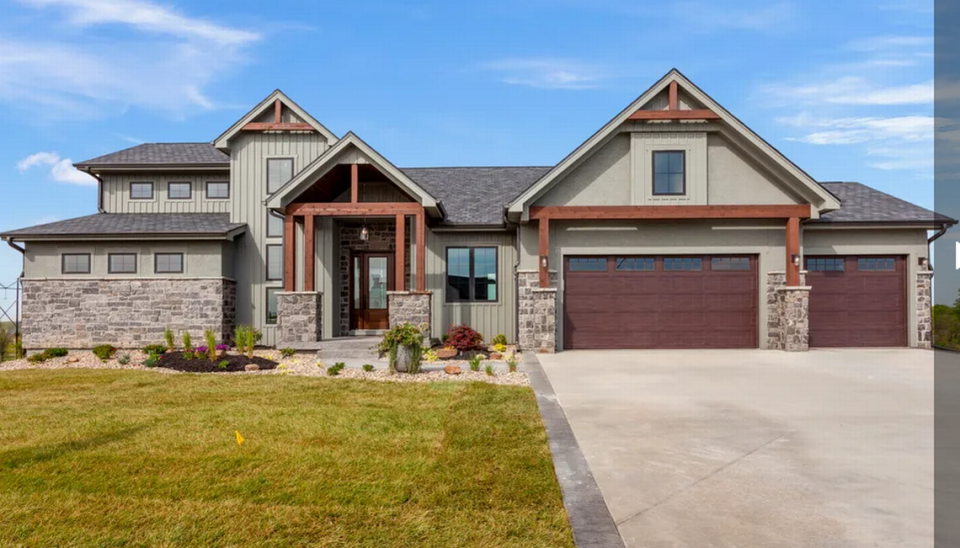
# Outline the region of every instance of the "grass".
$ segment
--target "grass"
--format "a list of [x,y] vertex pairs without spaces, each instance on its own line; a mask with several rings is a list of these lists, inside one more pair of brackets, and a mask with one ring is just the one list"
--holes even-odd
[[[386,546],[573,547],[573,542],[532,390],[478,383],[409,384],[260,375],[166,375],[147,372],[81,370],[25,371],[0,373],[0,513],[5,524],[0,530],[0,546],[276,546],[375,547]],[[235,430],[246,439],[238,446]]]

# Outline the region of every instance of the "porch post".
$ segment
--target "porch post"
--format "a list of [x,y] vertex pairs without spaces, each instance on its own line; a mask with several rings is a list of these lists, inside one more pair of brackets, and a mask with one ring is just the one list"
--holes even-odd
[[304,244],[305,249],[304,258],[304,291],[311,292],[315,290],[315,275],[314,271],[315,267],[315,238],[314,215],[305,215],[304,228],[305,233]]
[[396,262],[395,267],[395,291],[405,291],[405,215],[399,212],[396,216],[396,247],[395,258]]
[[546,216],[538,219],[539,237],[538,267],[539,273],[539,288],[545,288],[549,287],[549,220]]
[[426,229],[425,224],[425,215],[422,210],[416,217],[417,224],[416,229],[416,237],[417,263],[416,290],[421,292],[425,291],[425,233]]
[[295,290],[295,229],[294,215],[287,213],[284,219],[284,236],[283,240],[284,260],[284,291],[291,292]]
[[799,257],[800,250],[799,237],[799,218],[795,217],[788,218],[786,226],[786,287],[798,287],[800,284],[800,266],[793,263],[794,256]]

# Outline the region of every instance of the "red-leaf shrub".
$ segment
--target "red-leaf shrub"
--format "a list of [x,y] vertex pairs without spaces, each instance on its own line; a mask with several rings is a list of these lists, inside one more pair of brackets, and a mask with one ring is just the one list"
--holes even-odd
[[444,345],[454,347],[461,352],[465,352],[478,349],[482,347],[483,337],[480,333],[466,325],[457,325],[450,328],[447,333],[447,339]]

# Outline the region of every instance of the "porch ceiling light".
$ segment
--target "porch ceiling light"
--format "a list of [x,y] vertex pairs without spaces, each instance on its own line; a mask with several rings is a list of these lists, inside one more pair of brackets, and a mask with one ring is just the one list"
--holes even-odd
[[367,241],[369,238],[369,233],[367,228],[365,224],[364,224],[361,229],[360,234],[360,239],[363,241]]

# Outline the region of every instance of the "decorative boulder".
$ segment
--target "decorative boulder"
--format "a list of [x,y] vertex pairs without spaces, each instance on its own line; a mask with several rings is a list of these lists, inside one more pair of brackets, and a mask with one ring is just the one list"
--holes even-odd
[[453,348],[443,348],[436,352],[438,359],[450,359],[454,358],[458,355],[458,351]]
[[66,363],[70,364],[79,362],[79,358],[76,356],[70,356],[66,359]]
[[444,372],[449,375],[457,375],[461,373],[461,369],[459,366],[449,365],[445,367],[444,368]]
[[258,371],[260,367],[256,364],[251,363],[244,366],[245,371]]
[[502,354],[497,352],[494,352],[490,353],[489,358],[491,360],[502,360]]

